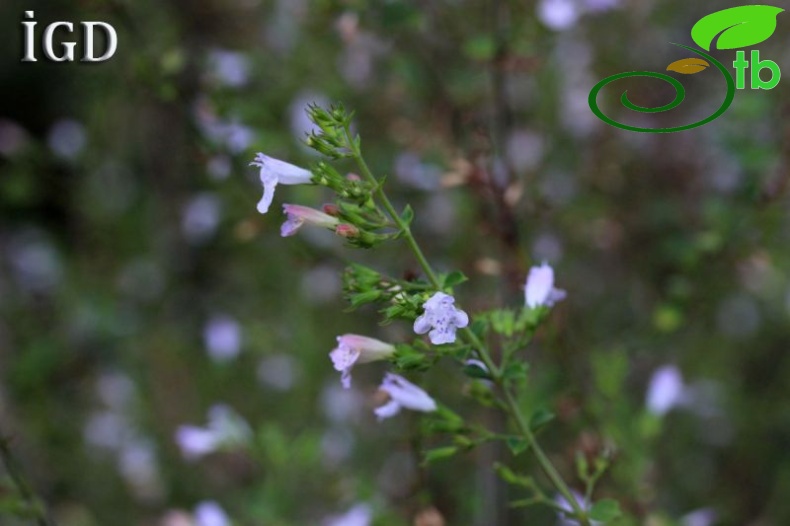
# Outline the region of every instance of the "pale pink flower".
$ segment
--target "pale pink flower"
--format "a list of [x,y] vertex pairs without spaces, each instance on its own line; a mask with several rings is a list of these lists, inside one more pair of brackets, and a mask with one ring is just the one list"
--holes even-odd
[[378,360],[383,360],[392,356],[395,351],[395,347],[379,340],[355,334],[347,334],[337,337],[338,346],[330,352],[330,357],[336,370],[341,372],[341,382],[344,388],[350,388],[351,382],[351,371],[356,363],[367,363]]
[[257,206],[258,211],[263,214],[267,212],[272,202],[275,189],[278,184],[294,185],[297,184],[307,184],[311,183],[312,175],[309,171],[286,162],[258,153],[255,159],[249,165],[260,167],[260,179],[264,189],[264,193]]
[[287,215],[287,219],[281,227],[281,236],[286,237],[294,235],[301,227],[305,223],[326,228],[335,228],[339,223],[338,219],[323,212],[307,207],[291,204],[283,204],[283,210]]
[[424,313],[414,321],[414,333],[421,334],[429,333],[430,341],[435,345],[455,342],[456,337],[456,329],[468,326],[469,318],[467,314],[454,306],[455,298],[443,292],[437,292],[423,304]]
[[525,284],[525,302],[526,306],[533,308],[544,306],[551,307],[558,301],[560,301],[566,297],[566,291],[554,287],[554,272],[551,266],[544,262],[541,266],[534,266],[531,268]]
[[414,411],[427,412],[437,411],[437,404],[424,390],[398,375],[391,373],[387,373],[379,389],[389,394],[390,399],[386,404],[375,409],[374,412],[380,420],[392,417],[399,413],[402,408],[410,409]]

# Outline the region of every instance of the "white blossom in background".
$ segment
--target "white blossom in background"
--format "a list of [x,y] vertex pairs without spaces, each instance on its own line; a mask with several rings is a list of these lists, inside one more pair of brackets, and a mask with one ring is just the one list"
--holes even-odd
[[437,404],[424,390],[398,375],[391,373],[387,373],[379,389],[389,395],[390,400],[385,404],[375,409],[374,412],[380,421],[394,416],[398,414],[402,408],[423,412],[431,412],[437,410]]
[[667,365],[656,370],[653,374],[650,381],[646,396],[646,406],[648,411],[656,415],[661,416],[665,414],[675,407],[681,404],[685,401],[685,392],[686,390],[680,370],[675,365]]
[[323,526],[368,526],[372,523],[373,515],[372,511],[369,505],[365,504],[357,504],[350,509],[349,511],[342,515],[331,517],[323,522]]
[[230,176],[232,169],[231,159],[226,155],[216,155],[210,158],[206,166],[207,172],[212,179],[218,181],[225,180]]
[[250,61],[243,53],[219,49],[215,49],[210,52],[208,56],[208,60],[211,77],[215,79],[221,84],[228,87],[242,87],[248,83],[250,74]]
[[567,296],[565,291],[554,287],[554,272],[551,266],[544,262],[541,266],[534,266],[531,268],[525,284],[525,302],[526,306],[533,308],[544,306],[551,307],[557,302],[562,300]]
[[176,442],[180,448],[186,460],[195,460],[221,449],[236,447],[241,447],[247,444],[252,435],[252,430],[243,418],[226,405],[218,404],[210,408],[208,414],[208,423],[206,427],[201,427],[189,425],[183,425],[178,428],[175,435]]
[[713,526],[716,522],[718,518],[716,511],[710,508],[702,508],[684,515],[679,522],[681,526]]
[[281,237],[288,237],[296,234],[301,227],[305,223],[325,228],[336,228],[339,224],[339,220],[336,218],[318,210],[299,205],[289,204],[283,204],[283,211],[287,216],[287,220],[281,225]]
[[230,518],[219,504],[213,501],[203,501],[196,506],[194,514],[195,526],[231,526]]
[[[573,513],[573,508],[566,498],[559,494],[556,495],[554,500],[564,512],[558,512],[559,526],[578,526],[579,522],[566,516],[566,513]],[[571,490],[573,496],[577,503],[583,510],[588,511],[590,507],[590,503],[586,501],[582,495],[575,491]],[[604,524],[597,521],[590,521],[592,526],[598,526]]]
[[9,119],[0,118],[0,155],[10,157],[22,151],[27,146],[30,141],[30,137],[27,131],[19,124]]
[[309,171],[286,162],[266,156],[262,153],[258,153],[250,165],[258,167],[260,170],[259,176],[264,189],[264,194],[257,206],[258,211],[263,214],[267,212],[272,202],[275,190],[277,184],[295,185],[296,184],[310,184],[312,175]]
[[242,337],[241,325],[233,318],[223,314],[219,314],[212,317],[205,326],[203,332],[204,345],[208,353],[212,360],[218,363],[227,362],[237,357],[241,349]]
[[182,213],[182,231],[186,239],[192,243],[199,244],[208,240],[212,237],[220,223],[221,213],[221,203],[219,198],[212,193],[204,192],[193,197],[185,206]]
[[592,13],[596,13],[603,12],[614,9],[618,8],[621,4],[621,0],[583,0],[583,6],[586,11]]
[[259,362],[257,369],[257,377],[260,383],[267,387],[276,391],[285,392],[293,388],[300,374],[300,369],[299,364],[290,354],[274,354],[262,358]]
[[341,383],[345,389],[349,389],[351,385],[351,372],[355,364],[387,359],[393,355],[395,351],[394,346],[376,339],[354,334],[346,334],[337,337],[338,346],[329,353],[335,369],[341,373]]
[[55,155],[64,159],[72,160],[79,156],[84,149],[87,143],[87,136],[83,125],[78,121],[71,119],[62,119],[53,124],[48,133],[47,140],[48,145]]
[[537,16],[542,23],[549,28],[556,31],[561,31],[569,29],[576,24],[580,15],[579,8],[574,0],[540,0],[537,9]]
[[437,292],[423,304],[424,313],[415,320],[414,327],[415,333],[420,334],[429,333],[429,337],[432,344],[437,345],[454,342],[456,338],[456,330],[467,326],[469,322],[468,314],[454,306],[455,298],[443,292]]

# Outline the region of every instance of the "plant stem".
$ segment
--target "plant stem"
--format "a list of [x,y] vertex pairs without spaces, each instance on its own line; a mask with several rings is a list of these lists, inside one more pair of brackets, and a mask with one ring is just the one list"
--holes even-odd
[[16,487],[20,495],[35,514],[35,521],[38,526],[53,526],[53,523],[48,519],[46,511],[39,503],[25,480],[23,475],[14,458],[10,448],[8,439],[0,434],[0,457],[10,478]]
[[[581,526],[591,526],[586,512],[582,508],[559,473],[541,448],[522,413],[516,400],[505,385],[501,370],[494,361],[489,350],[468,326],[460,332],[476,352],[489,371],[496,385],[503,391],[509,414],[514,419],[519,430],[529,444],[544,472],[568,503]],[[383,186],[372,173],[350,133],[347,126],[345,131],[348,144],[353,156],[366,180],[376,187],[375,194],[401,232],[431,284],[438,290],[442,288],[438,278],[413,235],[408,224],[403,221],[384,191]]]

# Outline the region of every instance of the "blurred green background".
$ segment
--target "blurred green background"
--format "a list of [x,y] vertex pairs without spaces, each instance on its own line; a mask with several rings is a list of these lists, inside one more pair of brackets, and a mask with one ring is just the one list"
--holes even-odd
[[[560,418],[541,434],[545,446],[568,479],[573,479],[573,455],[611,452],[615,462],[596,495],[617,497],[628,514],[623,525],[790,525],[790,214],[788,210],[790,80],[769,91],[740,90],[727,114],[707,126],[676,134],[635,134],[599,122],[586,104],[590,88],[606,75],[638,69],[659,71],[686,54],[668,42],[691,44],[689,29],[700,17],[738,3],[637,0],[226,0],[122,0],[40,1],[2,0],[0,16],[0,427],[27,478],[60,526],[187,525],[198,502],[217,501],[236,525],[460,525],[555,524],[550,511],[507,509],[507,502],[523,496],[498,484],[489,466],[497,457],[535,471],[532,459],[490,447],[423,469],[414,435],[420,419],[408,414],[378,425],[371,412],[384,365],[356,369],[354,389],[344,393],[327,357],[339,333],[356,332],[395,342],[411,337],[406,323],[379,328],[375,311],[343,312],[340,273],[346,262],[361,260],[398,276],[419,270],[401,245],[366,253],[351,251],[330,235],[305,229],[292,239],[279,238],[281,202],[318,206],[331,197],[314,187],[280,187],[268,216],[254,210],[261,191],[256,170],[247,166],[257,151],[304,166],[318,159],[299,143],[310,126],[303,108],[338,101],[356,111],[356,126],[374,172],[384,176],[397,205],[413,204],[416,234],[440,269],[461,268],[472,280],[458,290],[466,311],[523,303],[522,283],[530,264],[549,261],[569,298],[554,309],[549,325],[523,355],[531,362],[530,403],[548,405]],[[21,20],[25,9],[35,9],[39,34],[51,21],[105,20],[118,30],[119,50],[110,61],[93,65],[47,62],[21,63]],[[251,452],[218,452],[196,461],[186,461],[173,437],[180,425],[205,425],[207,410],[225,403],[249,421],[256,437]],[[725,91],[715,71],[682,79],[690,92],[682,113],[634,118],[616,107],[617,86],[600,99],[608,114],[648,125],[685,123],[718,107]],[[428,374],[430,393],[470,419],[492,420],[465,395],[461,373],[450,362]],[[644,404],[652,376],[661,366],[682,374],[683,386],[670,412],[651,411]],[[790,72],[790,15],[781,14],[775,35],[758,48]],[[673,97],[668,87],[642,79],[627,86],[638,104],[661,105]],[[10,478],[0,484],[0,512],[20,505]],[[6,512],[0,525],[31,524]],[[729,66],[735,51],[714,53]]]

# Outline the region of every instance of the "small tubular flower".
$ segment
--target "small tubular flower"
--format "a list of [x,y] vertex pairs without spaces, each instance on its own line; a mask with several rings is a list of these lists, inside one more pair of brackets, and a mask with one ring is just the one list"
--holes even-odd
[[525,284],[525,302],[526,306],[533,308],[544,306],[551,307],[557,302],[562,300],[567,296],[565,291],[554,287],[554,272],[551,266],[544,262],[541,266],[534,266],[531,268]]
[[376,339],[354,334],[346,334],[337,337],[338,346],[329,353],[335,369],[341,373],[341,382],[344,388],[350,388],[351,382],[351,371],[356,363],[368,363],[374,361],[387,359],[393,355],[396,347]]
[[208,413],[208,423],[206,427],[201,427],[188,425],[180,426],[176,433],[175,439],[182,451],[183,456],[188,460],[194,460],[221,449],[243,445],[247,443],[252,435],[252,431],[246,421],[228,406],[222,404],[218,404],[211,407]]
[[283,204],[283,210],[287,217],[286,221],[281,225],[281,236],[286,237],[294,235],[301,227],[305,223],[327,228],[335,228],[339,223],[338,219],[322,212],[311,208],[292,204]]
[[267,156],[262,153],[258,153],[250,165],[259,167],[260,171],[259,176],[264,189],[263,195],[257,206],[258,211],[263,214],[267,212],[272,202],[275,189],[278,184],[294,185],[297,184],[307,184],[311,183],[312,175],[310,171],[304,169],[283,161]]
[[389,394],[390,400],[385,404],[375,409],[374,411],[380,421],[394,416],[399,413],[402,408],[423,412],[431,412],[437,410],[437,404],[426,392],[417,386],[398,375],[391,373],[387,373],[379,389]]
[[423,304],[424,313],[415,320],[414,327],[415,334],[424,334],[429,332],[430,341],[435,345],[453,343],[456,338],[456,330],[467,326],[469,322],[468,314],[454,306],[455,299],[451,296],[442,292],[437,292]]

